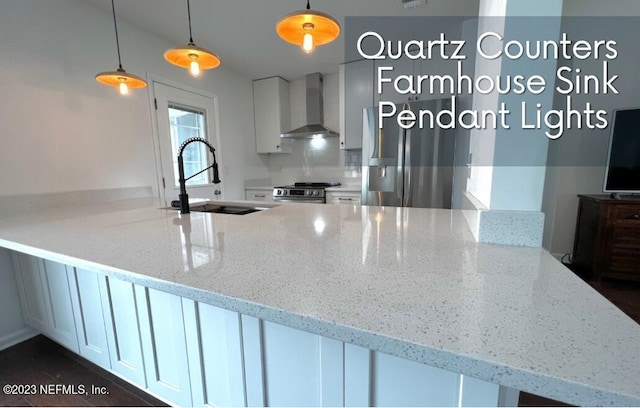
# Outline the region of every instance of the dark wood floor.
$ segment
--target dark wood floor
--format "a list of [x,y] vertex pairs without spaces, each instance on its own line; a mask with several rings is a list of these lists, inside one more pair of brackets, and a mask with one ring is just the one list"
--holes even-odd
[[[0,406],[165,406],[167,405],[152,397],[42,336],[38,336],[30,340],[0,352],[0,385],[13,384],[24,384],[47,385],[51,384],[74,385],[83,385],[88,395],[66,395],[59,393],[52,395],[45,395],[39,392],[33,395],[7,395],[0,392]],[[611,282],[589,283],[619,308],[640,323],[640,285]],[[527,393],[521,393],[519,406],[566,406],[568,405]],[[90,390],[91,385],[106,388],[108,395],[91,395]]]
[[[0,352],[0,385],[4,386],[8,384],[36,386],[36,392],[29,395],[10,395],[0,392],[0,406],[167,406],[166,404],[132,386],[97,366],[67,350],[43,336],[38,336],[32,339]],[[103,387],[108,394],[104,395],[92,394],[91,386]],[[56,390],[55,384],[76,387],[65,390]],[[41,392],[40,385],[49,387],[46,393]],[[68,395],[74,392],[79,395]]]

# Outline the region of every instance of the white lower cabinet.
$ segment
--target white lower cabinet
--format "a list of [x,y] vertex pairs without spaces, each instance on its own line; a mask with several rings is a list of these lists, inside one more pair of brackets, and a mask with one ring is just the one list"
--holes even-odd
[[340,204],[361,205],[361,193],[353,191],[330,191],[326,193],[326,202],[329,204]]
[[111,371],[172,404],[183,406],[468,406],[501,406],[517,404],[517,391],[441,369],[242,314],[128,282],[95,272],[15,253],[14,262],[25,319],[29,325],[104,368]]
[[111,369],[111,364],[108,345],[106,320],[103,311],[103,305],[106,304],[107,290],[106,276],[86,269],[73,268],[73,272],[70,276],[71,299],[73,303],[78,341],[79,352],[81,356],[106,369]]
[[14,253],[14,265],[23,311],[25,323],[78,354],[79,353],[75,324],[74,313],[70,295],[70,290],[67,269],[65,265],[19,253]]
[[136,285],[135,286],[137,309],[139,317],[147,387],[150,391],[168,400],[181,406],[191,406],[192,404],[185,333],[181,297]]
[[270,190],[245,189],[245,199],[249,201],[254,201],[273,202],[273,192],[274,191]]
[[71,298],[71,293],[67,266],[59,263],[53,262],[45,259],[42,264],[43,266],[44,277],[43,287],[45,290],[45,299],[48,303],[49,323],[47,334],[54,340],[73,351],[79,353],[74,313]]
[[182,300],[191,384],[192,402],[194,406],[246,406],[243,360],[242,338],[240,317],[238,313],[183,298]]
[[145,389],[146,387],[145,369],[140,338],[140,325],[138,317],[134,287],[132,283],[109,277],[106,281],[106,295],[103,301],[103,313],[105,320],[111,367],[112,371]]
[[47,332],[48,320],[48,310],[43,287],[43,273],[40,265],[42,261],[38,258],[21,253],[13,252],[13,264],[21,302],[23,315],[26,324],[42,333]]

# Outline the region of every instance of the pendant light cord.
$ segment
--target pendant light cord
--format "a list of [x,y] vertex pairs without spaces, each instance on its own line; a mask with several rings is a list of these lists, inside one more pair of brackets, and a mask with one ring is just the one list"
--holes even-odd
[[117,25],[116,19],[115,10],[114,0],[112,0],[112,10],[114,23],[115,33],[116,38],[117,50],[119,65],[119,69],[122,69],[121,58],[119,45],[119,41]]
[[187,1],[188,18],[189,24],[189,30],[190,40],[190,44],[193,44],[192,31],[191,22],[190,5],[190,1],[188,0]]
[[310,0],[307,0],[307,4],[306,9],[309,10],[310,10]]

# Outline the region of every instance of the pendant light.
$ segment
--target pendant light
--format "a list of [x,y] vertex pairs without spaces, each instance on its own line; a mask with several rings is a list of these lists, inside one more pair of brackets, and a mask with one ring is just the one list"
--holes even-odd
[[337,20],[325,13],[310,9],[310,2],[307,0],[306,10],[302,10],[291,13],[282,18],[276,25],[276,32],[283,40],[293,44],[301,46],[304,52],[308,54],[312,52],[316,46],[327,44],[333,41],[339,36],[341,29],[340,25]]
[[147,86],[146,81],[140,77],[126,72],[122,67],[116,18],[115,11],[114,0],[111,0],[112,4],[112,9],[114,24],[119,65],[118,69],[114,71],[103,72],[96,75],[96,80],[104,85],[117,87],[121,95],[125,95],[129,93],[129,88],[142,88]]
[[192,34],[190,7],[190,2],[187,0],[187,5],[190,39],[188,44],[184,47],[170,49],[165,52],[164,57],[167,62],[183,68],[187,68],[192,76],[197,77],[202,69],[212,69],[218,67],[221,63],[220,58],[209,50],[196,46],[193,41]]

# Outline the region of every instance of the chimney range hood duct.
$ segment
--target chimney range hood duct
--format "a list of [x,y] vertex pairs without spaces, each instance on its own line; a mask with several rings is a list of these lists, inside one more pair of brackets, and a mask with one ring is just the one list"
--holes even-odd
[[282,134],[280,138],[297,139],[303,139],[340,136],[339,134],[327,128],[323,124],[323,76],[319,73],[307,74],[305,78],[306,84],[306,125]]

